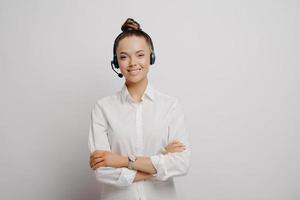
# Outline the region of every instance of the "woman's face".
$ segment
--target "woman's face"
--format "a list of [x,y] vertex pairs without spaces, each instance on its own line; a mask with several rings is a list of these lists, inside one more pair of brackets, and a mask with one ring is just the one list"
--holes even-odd
[[125,78],[127,83],[137,83],[147,78],[147,74],[149,70],[150,60],[150,49],[148,44],[145,39],[146,38],[134,36],[128,36],[130,37],[126,37],[119,42],[116,52],[117,52],[118,63],[120,68],[121,73],[122,73]]

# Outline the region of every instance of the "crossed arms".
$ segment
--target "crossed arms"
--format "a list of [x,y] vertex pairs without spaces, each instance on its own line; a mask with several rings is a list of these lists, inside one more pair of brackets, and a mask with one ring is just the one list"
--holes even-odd
[[[116,154],[109,151],[101,150],[95,150],[90,156],[90,167],[94,170],[98,169],[100,167],[111,167],[118,168],[127,167],[128,169],[129,162],[128,158],[129,157]],[[154,174],[158,173],[156,169],[153,165],[150,157],[144,156],[139,156],[135,162],[134,165],[137,172],[133,181],[134,182],[138,181],[145,180],[152,178]],[[186,149],[185,145],[180,142],[181,141],[174,140],[165,147],[161,154],[164,155],[172,153],[181,152],[185,150]]]

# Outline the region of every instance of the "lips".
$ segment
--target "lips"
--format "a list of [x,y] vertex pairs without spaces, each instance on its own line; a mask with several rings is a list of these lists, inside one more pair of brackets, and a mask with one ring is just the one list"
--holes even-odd
[[139,73],[141,70],[141,68],[136,68],[138,69],[131,69],[127,70],[129,74],[130,75],[134,76],[139,74]]
[[141,70],[141,68],[136,68],[138,69],[132,69],[126,70],[129,72]]

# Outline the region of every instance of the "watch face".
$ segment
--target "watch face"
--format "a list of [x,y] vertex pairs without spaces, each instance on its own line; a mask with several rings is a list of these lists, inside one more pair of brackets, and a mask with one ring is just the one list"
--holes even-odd
[[130,161],[134,161],[133,162],[137,159],[136,158],[134,155],[130,155],[129,157]]

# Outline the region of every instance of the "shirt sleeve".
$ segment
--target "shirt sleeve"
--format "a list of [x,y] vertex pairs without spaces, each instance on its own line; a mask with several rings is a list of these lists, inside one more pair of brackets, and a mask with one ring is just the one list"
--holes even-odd
[[[108,141],[107,132],[107,126],[108,124],[103,112],[99,100],[94,106],[91,113],[91,117],[88,143],[89,149],[91,153],[97,150],[102,150],[111,151],[110,145]],[[130,170],[126,168],[101,167],[95,170],[95,174],[98,181],[103,183],[110,184],[117,186],[128,186],[133,183],[136,174],[136,170]]]
[[160,154],[152,156],[150,158],[154,167],[155,167],[157,172],[153,177],[158,180],[163,180],[163,181],[176,176],[182,176],[187,174],[189,170],[190,166],[190,161],[191,151],[189,141],[189,137],[185,127],[184,116],[183,109],[177,99],[171,109],[169,117],[170,117],[169,126],[168,125],[169,142],[174,140],[178,140],[183,143],[186,147],[185,151],[180,152],[165,154],[167,155]]

